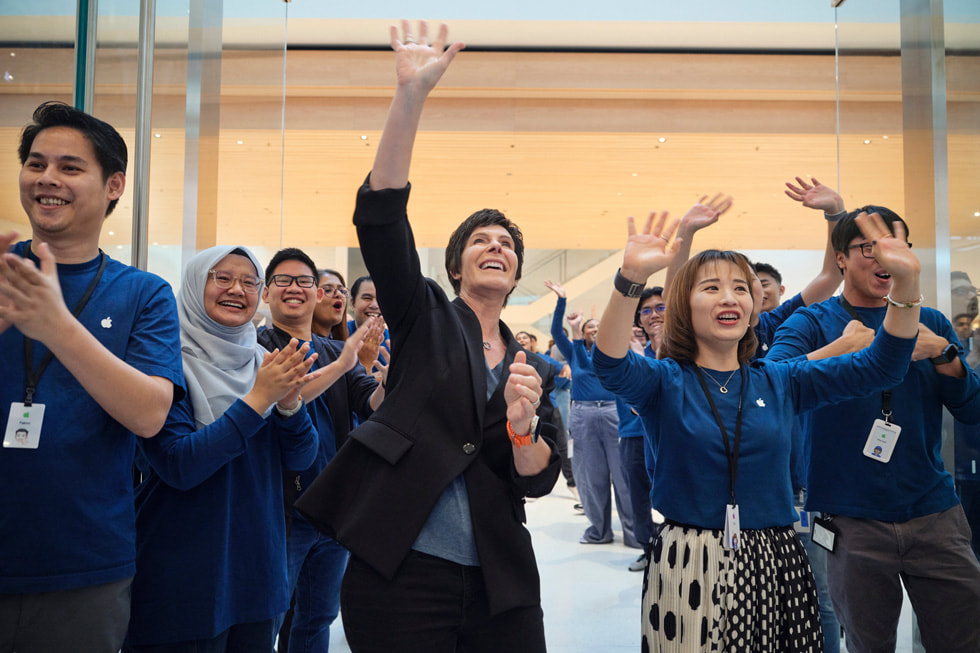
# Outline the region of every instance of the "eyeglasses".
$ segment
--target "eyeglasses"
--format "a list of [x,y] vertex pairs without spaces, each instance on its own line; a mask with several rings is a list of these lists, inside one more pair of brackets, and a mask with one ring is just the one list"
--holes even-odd
[[[869,259],[874,259],[874,256],[872,252],[873,244],[865,242],[849,246],[845,249],[849,250],[857,248],[860,248],[863,257]],[[907,243],[908,247],[911,248],[913,243]]]
[[229,272],[212,269],[208,271],[212,278],[216,287],[223,289],[231,289],[238,280],[244,292],[250,294],[256,294],[264,284],[261,278],[251,275],[247,275],[237,276]]
[[316,286],[317,280],[315,276],[309,275],[299,275],[295,276],[286,274],[276,274],[271,276],[270,280],[272,284],[278,287],[289,287],[294,281],[299,288],[312,288]]
[[666,309],[666,304],[659,304],[652,307],[645,307],[640,309],[640,315],[647,316],[651,315],[655,311],[661,314],[665,313]]
[[325,284],[321,286],[327,296],[336,293],[342,296],[346,297],[349,292],[347,288],[341,285]]

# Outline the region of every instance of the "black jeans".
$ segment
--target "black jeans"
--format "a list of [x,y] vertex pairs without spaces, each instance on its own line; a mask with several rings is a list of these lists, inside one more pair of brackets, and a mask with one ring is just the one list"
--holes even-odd
[[546,650],[542,611],[539,605],[515,608],[491,617],[481,568],[462,565],[412,550],[400,567],[395,578],[389,582],[356,556],[351,555],[341,588],[341,606],[346,637],[353,653],[542,653]]

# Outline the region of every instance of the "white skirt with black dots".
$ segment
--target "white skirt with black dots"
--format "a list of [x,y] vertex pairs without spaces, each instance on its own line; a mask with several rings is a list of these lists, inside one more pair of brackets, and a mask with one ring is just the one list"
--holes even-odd
[[803,546],[792,526],[742,531],[740,547],[735,551],[723,549],[722,532],[667,523],[654,540],[650,562],[645,574],[642,592],[642,651],[654,653],[683,653],[701,651],[772,653],[818,652],[822,650],[823,640],[815,585]]

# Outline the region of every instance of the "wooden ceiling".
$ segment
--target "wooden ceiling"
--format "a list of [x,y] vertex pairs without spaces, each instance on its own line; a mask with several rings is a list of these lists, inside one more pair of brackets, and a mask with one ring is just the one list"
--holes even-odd
[[[795,175],[814,176],[835,186],[839,145],[841,189],[849,206],[876,202],[904,213],[901,73],[897,56],[850,56],[841,61],[841,136],[837,138],[833,56],[773,55],[462,52],[427,106],[414,160],[411,211],[420,247],[441,247],[461,217],[486,206],[502,209],[522,226],[529,247],[539,249],[618,249],[624,240],[625,216],[666,208],[679,215],[702,195],[721,191],[735,196],[735,208],[697,244],[756,250],[820,250],[826,233],[821,219],[783,196],[783,183]],[[290,51],[286,63],[285,130],[282,126],[282,53],[227,51],[223,54],[216,241],[276,246],[280,243],[325,247],[357,246],[350,223],[355,189],[369,170],[392,88],[391,53],[364,51]],[[150,192],[151,243],[180,244],[184,197],[186,51],[159,51],[156,62]],[[947,58],[949,93],[950,228],[955,250],[980,245],[980,199],[975,181],[980,160],[980,66],[976,57]],[[18,73],[0,90],[5,108],[0,116],[0,143],[12,154],[20,127],[40,100],[70,96],[71,50],[37,48],[17,51]],[[131,144],[135,108],[133,51],[108,49],[99,52],[96,113],[117,125]],[[14,182],[0,188],[0,228],[25,227]],[[129,244],[130,191],[105,226],[104,242]],[[19,167],[14,156],[0,158],[0,177],[13,181]]]

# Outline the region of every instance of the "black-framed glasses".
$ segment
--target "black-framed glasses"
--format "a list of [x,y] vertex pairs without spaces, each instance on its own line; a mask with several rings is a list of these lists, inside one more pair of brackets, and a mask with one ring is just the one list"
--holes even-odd
[[666,304],[659,304],[652,307],[644,307],[640,309],[640,315],[647,316],[651,315],[655,311],[660,314],[665,313],[666,309]]
[[[873,250],[873,244],[866,242],[851,245],[846,248],[848,250],[859,248],[863,257],[869,259],[874,259]],[[913,243],[907,243],[908,247],[911,248]]]
[[244,275],[238,276],[228,272],[215,269],[211,269],[208,271],[211,276],[216,287],[223,289],[229,289],[233,287],[236,281],[240,284],[244,292],[250,294],[257,294],[263,285],[262,279],[256,276],[250,275]]
[[278,287],[289,287],[294,281],[299,288],[314,288],[317,284],[317,278],[312,275],[300,275],[276,274],[271,276],[270,280],[272,284]]
[[347,288],[342,285],[327,284],[323,284],[321,287],[326,295],[332,295],[336,293],[342,296],[346,297],[349,292]]

